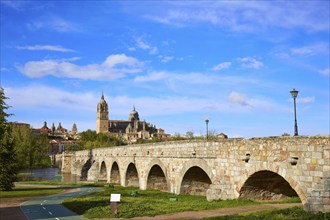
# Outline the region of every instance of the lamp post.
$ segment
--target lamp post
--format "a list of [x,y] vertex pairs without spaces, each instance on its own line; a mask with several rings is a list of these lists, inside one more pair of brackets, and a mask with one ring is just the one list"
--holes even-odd
[[208,127],[209,119],[207,119],[205,120],[206,126],[206,140],[208,140]]
[[296,98],[298,94],[299,91],[298,91],[294,89],[291,91],[290,92],[294,101],[294,136],[298,136],[298,129],[297,125],[296,110]]

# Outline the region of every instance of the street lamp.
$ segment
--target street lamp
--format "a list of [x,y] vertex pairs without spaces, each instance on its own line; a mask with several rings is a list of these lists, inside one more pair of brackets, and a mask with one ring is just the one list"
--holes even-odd
[[206,126],[206,140],[208,140],[208,127],[209,119],[207,119],[205,120]]
[[298,136],[298,129],[297,125],[296,110],[296,98],[298,94],[299,91],[298,91],[294,89],[291,91],[290,92],[294,101],[294,136]]

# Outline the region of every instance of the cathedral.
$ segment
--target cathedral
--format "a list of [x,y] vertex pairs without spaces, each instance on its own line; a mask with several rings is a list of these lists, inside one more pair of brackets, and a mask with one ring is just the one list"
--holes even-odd
[[109,120],[108,105],[104,98],[103,92],[101,98],[97,106],[96,133],[106,133],[111,134],[122,137],[125,141],[129,143],[133,143],[140,139],[145,140],[153,138],[151,137],[156,137],[162,140],[167,138],[170,136],[165,133],[163,129],[157,129],[156,126],[151,124],[144,121],[140,121],[139,115],[135,108],[130,112],[128,120]]

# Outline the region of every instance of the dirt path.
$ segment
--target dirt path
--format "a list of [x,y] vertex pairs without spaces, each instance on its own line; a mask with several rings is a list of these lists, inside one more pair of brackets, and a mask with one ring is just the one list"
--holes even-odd
[[27,219],[23,213],[20,208],[20,204],[25,201],[29,200],[30,199],[34,197],[23,197],[21,198],[1,198],[0,201],[0,219],[9,220],[25,220]]
[[[278,209],[289,208],[297,206],[302,206],[302,204],[300,203],[291,203],[289,204],[264,204],[244,206],[231,208],[224,208],[212,210],[198,211],[191,211],[176,213],[161,215],[153,217],[142,217],[130,218],[133,220],[193,220],[202,219],[207,217],[211,217],[229,215],[237,214],[247,212],[258,211],[277,208]],[[97,219],[100,220],[121,220],[124,218],[108,218],[106,219]]]

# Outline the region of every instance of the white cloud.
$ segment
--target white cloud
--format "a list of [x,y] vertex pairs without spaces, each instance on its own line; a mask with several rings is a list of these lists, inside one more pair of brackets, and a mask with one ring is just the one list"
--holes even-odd
[[231,103],[238,104],[244,106],[250,106],[250,104],[248,102],[246,95],[245,95],[234,91],[229,94],[228,99]]
[[221,63],[217,65],[212,68],[214,71],[220,71],[220,70],[229,68],[231,66],[231,62],[225,62]]
[[302,47],[296,48],[291,49],[291,53],[294,55],[307,56],[311,56],[316,55],[329,53],[329,45],[326,43],[317,43],[315,44]]
[[9,87],[5,88],[6,94],[9,97],[8,102],[14,109],[20,109],[51,108],[61,109],[65,108],[66,110],[93,111],[95,110],[95,106],[91,105],[91,103],[97,103],[98,99],[94,94],[90,93],[86,93],[78,92],[76,93],[62,90],[52,87],[42,85],[38,84],[39,85],[30,85],[22,87]]
[[174,57],[172,56],[164,56],[160,55],[159,58],[160,58],[162,63],[166,63],[172,60],[173,60]]
[[241,66],[242,68],[246,68],[261,69],[259,68],[263,67],[263,63],[255,58],[251,57],[243,57],[245,58],[240,58],[236,59],[240,62],[241,62]]
[[76,25],[71,22],[65,20],[61,18],[55,17],[49,18],[51,19],[41,21],[41,20],[28,23],[27,26],[30,30],[47,29],[53,30],[59,32],[69,32],[76,31],[78,30],[77,25]]
[[137,82],[151,82],[160,81],[164,82],[168,85],[173,85],[177,83],[181,85],[186,84],[199,84],[203,85],[208,84],[214,84],[222,80],[218,76],[214,75],[208,75],[200,73],[179,73],[163,71],[153,71],[145,75],[140,75],[135,77],[134,81]]
[[132,57],[127,56],[124,54],[115,54],[107,57],[103,63],[99,64],[91,64],[84,66],[79,66],[68,61],[54,60],[32,61],[27,62],[23,65],[18,65],[17,68],[20,72],[28,76],[33,78],[40,77],[47,75],[52,75],[58,77],[62,77],[82,79],[101,80],[111,80],[124,77],[128,74],[141,72],[143,68],[143,63]]
[[147,82],[158,81],[166,79],[168,77],[168,73],[164,72],[150,72],[150,73],[146,75],[136,76],[134,80],[136,82]]
[[46,50],[50,51],[67,52],[75,52],[74,50],[62,47],[63,46],[53,45],[35,45],[33,46],[17,46],[16,48],[20,50],[33,50],[31,51],[38,50]]
[[330,76],[330,69],[328,68],[321,70],[318,72],[321,73],[321,74],[326,76]]
[[1,66],[0,71],[3,72],[9,71],[9,69],[4,67],[2,67]]
[[16,10],[20,10],[24,8],[27,3],[28,2],[22,1],[1,1],[0,3],[8,7],[12,8]]
[[305,97],[301,98],[297,98],[297,103],[307,104],[308,103],[313,103],[315,101],[315,97]]
[[296,1],[292,2],[256,1],[217,1],[205,3],[203,2],[192,2],[188,2],[170,3],[169,4],[163,3],[162,7],[163,11],[157,10],[157,14],[153,14],[153,10],[149,9],[148,13],[145,17],[149,19],[163,24],[176,26],[180,27],[193,25],[197,23],[208,23],[234,31],[247,31],[251,32],[263,30],[263,29],[277,27],[289,29],[294,28],[301,28],[307,31],[328,31],[329,27],[329,10],[328,12],[329,4],[327,1]]
[[157,49],[158,50],[156,46],[153,46],[145,41],[141,38],[135,38],[136,47],[141,49],[149,51],[149,54],[153,54],[152,55],[157,53]]

